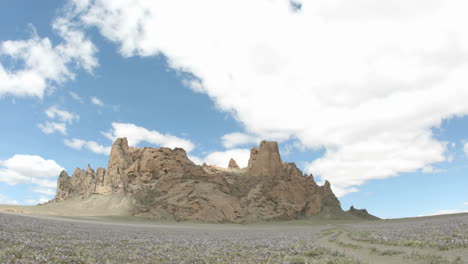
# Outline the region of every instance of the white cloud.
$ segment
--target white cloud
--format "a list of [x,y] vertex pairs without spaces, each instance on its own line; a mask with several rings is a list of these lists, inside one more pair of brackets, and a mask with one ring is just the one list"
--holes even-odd
[[57,31],[60,36],[64,39],[64,44],[57,46],[57,49],[63,57],[67,58],[72,59],[75,64],[89,72],[92,73],[93,69],[98,66],[98,62],[95,56],[97,49],[91,41],[87,39],[85,35],[82,31],[78,30],[76,25],[70,21],[67,17],[58,17],[53,23],[53,29]]
[[40,188],[36,188],[32,189],[33,192],[49,196],[55,196],[56,192],[55,187],[54,188],[50,188],[38,187]]
[[75,100],[81,103],[83,103],[83,100],[77,93],[73,92],[69,92],[70,96]]
[[111,140],[122,137],[127,137],[130,146],[136,146],[142,142],[146,142],[164,147],[173,148],[179,147],[185,149],[188,153],[195,148],[194,144],[189,140],[177,137],[170,134],[163,134],[157,131],[153,130],[149,130],[143,127],[138,126],[130,123],[112,123],[112,127],[111,131],[106,133],[101,133]]
[[74,121],[79,120],[79,115],[63,110],[57,108],[57,107],[54,106],[49,108],[45,111],[45,113],[49,118],[54,119],[56,118],[63,122],[68,122],[66,123],[72,124]]
[[432,173],[434,172],[434,168],[431,166],[426,166],[424,167],[420,170],[424,173]]
[[468,142],[466,142],[465,144],[464,142],[463,149],[464,151],[467,156],[468,156]]
[[299,141],[295,141],[291,143],[284,144],[281,150],[280,150],[282,155],[286,155],[285,156],[298,151],[301,152],[307,151],[304,145],[300,142]]
[[63,41],[57,45],[53,45],[49,38],[40,38],[33,27],[32,37],[27,40],[5,41],[0,43],[0,55],[11,57],[15,62],[19,61],[23,62],[17,67],[8,70],[0,61],[0,97],[4,95],[9,95],[23,97],[34,97],[43,98],[46,91],[51,89],[54,84],[61,84],[67,80],[74,79],[75,76],[71,69],[70,64],[75,68],[83,68],[89,72],[98,65],[95,55],[96,49],[92,42],[87,39],[82,31],[77,30],[76,26],[67,19],[63,18],[59,18],[53,22],[53,28],[59,35]]
[[101,107],[104,106],[104,103],[98,98],[94,96],[92,97],[90,97],[90,99],[91,103]]
[[432,166],[426,166],[424,167],[420,170],[424,173],[430,174],[431,173],[439,173],[444,171],[445,170],[435,168]]
[[238,132],[235,132],[233,133],[226,134],[222,136],[222,143],[224,147],[228,148],[232,148],[240,145],[251,144],[257,144],[262,140],[258,137]]
[[441,210],[436,212],[430,215],[438,215],[455,214],[468,212],[468,210],[449,209],[447,210]]
[[468,202],[465,202],[464,205],[467,206],[468,206]]
[[111,150],[111,146],[104,146],[99,144],[94,141],[88,141],[80,139],[74,138],[71,140],[65,139],[64,141],[65,145],[69,147],[77,150],[81,150],[82,148],[86,148],[91,151],[95,153],[100,154],[109,155]]
[[467,2],[458,0],[441,0],[389,1],[382,4],[369,0],[352,1],[336,0],[303,1],[300,12],[292,12],[289,1],[248,0],[230,1],[201,0],[197,1],[76,1],[78,15],[84,24],[95,27],[108,39],[118,44],[123,56],[153,56],[161,53],[167,56],[169,66],[177,70],[192,73],[198,80],[185,80],[194,91],[205,93],[213,99],[219,109],[231,113],[245,128],[247,133],[266,139],[280,139],[295,138],[308,148],[326,148],[324,157],[309,164],[308,171],[331,181],[334,189],[340,189],[341,196],[370,179],[382,179],[417,170],[445,160],[446,144],[434,138],[430,129],[441,124],[442,120],[467,114],[468,85],[468,33],[464,25],[468,24]]
[[198,165],[202,165],[204,163],[203,159],[200,158],[196,156],[190,155],[188,155],[189,160],[190,160],[194,163]]
[[33,155],[16,155],[6,160],[0,161],[0,181],[10,185],[25,184],[30,184],[37,185],[39,189],[56,189],[56,179],[64,168],[59,165],[53,160],[47,160],[39,156]]
[[38,125],[38,126],[43,133],[47,134],[51,134],[55,132],[58,132],[64,135],[68,134],[67,133],[66,128],[66,124],[64,123],[51,122],[47,121],[47,122],[39,124]]
[[188,156],[190,160],[199,165],[205,163],[209,165],[218,165],[216,166],[227,168],[230,159],[233,158],[241,169],[247,167],[250,154],[250,149],[232,149],[224,151],[212,152],[203,158],[196,157],[192,156]]
[[29,199],[24,201],[23,203],[27,205],[33,205],[42,204],[47,202],[52,199],[52,197],[42,196],[40,196],[39,199]]
[[63,110],[57,108],[55,106],[48,108],[45,112],[46,116],[52,119],[57,119],[62,122],[53,122],[47,121],[38,125],[42,132],[46,134],[51,134],[55,132],[58,132],[64,135],[68,134],[67,133],[67,123],[71,125],[74,121],[79,120],[79,115]]
[[9,198],[4,195],[0,194],[0,204],[3,204],[14,205],[18,204],[18,201],[9,199]]

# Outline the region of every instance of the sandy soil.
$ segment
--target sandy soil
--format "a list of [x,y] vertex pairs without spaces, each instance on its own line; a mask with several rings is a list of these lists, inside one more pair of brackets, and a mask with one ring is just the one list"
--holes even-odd
[[42,205],[34,206],[10,205],[0,205],[0,211],[19,212],[19,213],[41,215],[51,215],[74,216],[132,216],[132,205],[133,201],[128,197],[123,197],[111,195],[100,195],[98,196],[92,196],[85,199],[77,198],[59,202],[53,202]]

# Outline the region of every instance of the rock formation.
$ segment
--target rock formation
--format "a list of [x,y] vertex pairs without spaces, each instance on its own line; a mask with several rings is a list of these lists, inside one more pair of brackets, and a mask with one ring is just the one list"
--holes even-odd
[[228,169],[240,169],[235,160],[231,158],[228,165]]
[[379,218],[373,215],[369,214],[367,210],[365,209],[357,209],[353,207],[355,206],[351,206],[349,210],[347,211],[348,213],[356,216],[362,219],[372,220],[376,220],[379,219]]
[[262,141],[259,148],[252,148],[250,157],[248,165],[249,170],[249,174],[256,176],[270,176],[279,175],[283,173],[283,165],[280,156],[278,146],[276,142]]
[[165,220],[187,220],[237,223],[264,220],[289,220],[320,215],[331,217],[351,214],[342,210],[339,201],[333,193],[328,181],[322,186],[318,186],[311,175],[303,175],[294,163],[282,162],[276,142],[262,141],[259,148],[252,148],[247,168],[239,168],[236,162],[231,158],[227,169],[207,165],[199,166],[188,159],[185,151],[180,148],[130,148],[126,138],[119,138],[113,143],[107,170],[99,167],[95,172],[89,165],[87,170],[76,169],[71,178],[64,170],[60,175],[57,185],[57,194],[53,202],[58,202],[77,197],[85,198],[94,195],[104,195],[111,194],[130,197],[134,200],[133,215]]

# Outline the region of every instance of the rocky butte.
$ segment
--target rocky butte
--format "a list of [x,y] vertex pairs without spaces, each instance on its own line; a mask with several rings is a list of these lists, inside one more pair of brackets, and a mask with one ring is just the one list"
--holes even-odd
[[190,161],[183,149],[155,148],[148,147],[140,148],[129,147],[127,138],[118,138],[113,144],[107,169],[99,168],[95,171],[88,165],[87,170],[76,169],[71,177],[64,171],[59,175],[56,198],[49,203],[62,203],[70,199],[85,199],[91,197],[111,195],[132,200],[132,215],[163,220],[224,222],[239,223],[256,221],[289,220],[320,216],[327,218],[352,218],[375,219],[367,211],[353,209],[343,212],[339,201],[332,191],[327,180],[323,186],[316,185],[312,175],[304,175],[294,163],[282,162],[276,142],[262,141],[259,147],[252,148],[247,168],[240,168],[232,158],[226,168],[204,164],[200,166]]

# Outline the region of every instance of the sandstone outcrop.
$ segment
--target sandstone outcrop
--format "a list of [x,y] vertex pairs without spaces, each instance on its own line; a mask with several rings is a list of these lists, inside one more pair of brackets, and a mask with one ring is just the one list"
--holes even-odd
[[235,160],[231,158],[228,165],[228,169],[240,169],[238,165]]
[[256,176],[270,176],[279,175],[282,173],[283,165],[280,156],[277,142],[262,141],[259,148],[252,148],[250,157],[248,165],[249,173]]
[[198,166],[188,159],[186,152],[180,148],[130,148],[126,138],[119,138],[113,143],[107,170],[99,167],[95,172],[89,165],[87,170],[76,169],[71,177],[64,171],[60,174],[57,185],[57,194],[53,202],[58,202],[77,197],[85,198],[94,195],[104,195],[111,194],[133,198],[133,215],[165,220],[184,220],[239,223],[263,220],[289,220],[320,215],[332,216],[348,214],[341,209],[340,202],[333,193],[328,182],[323,186],[318,186],[311,175],[305,175],[292,163],[282,163],[277,142],[261,141],[259,148],[252,149],[247,168],[240,168],[232,158],[228,165],[228,169],[208,165]]

